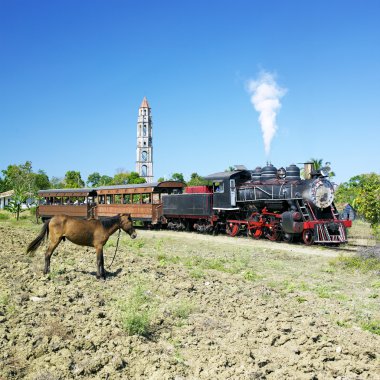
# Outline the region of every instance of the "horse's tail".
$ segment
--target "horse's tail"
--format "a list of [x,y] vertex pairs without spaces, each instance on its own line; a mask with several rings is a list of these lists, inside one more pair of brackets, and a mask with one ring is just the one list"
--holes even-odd
[[28,245],[27,249],[27,253],[33,252],[36,251],[46,237],[48,237],[49,233],[49,226],[50,220],[49,220],[44,223],[44,224],[39,235]]

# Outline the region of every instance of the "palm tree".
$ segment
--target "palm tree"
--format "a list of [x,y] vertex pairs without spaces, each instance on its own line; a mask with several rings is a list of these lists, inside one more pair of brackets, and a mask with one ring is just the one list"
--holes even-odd
[[319,170],[325,168],[329,170],[328,173],[329,178],[335,177],[335,173],[333,171],[332,172],[330,167],[331,163],[329,162],[327,162],[323,163],[323,159],[312,158],[308,161],[314,164],[314,170]]

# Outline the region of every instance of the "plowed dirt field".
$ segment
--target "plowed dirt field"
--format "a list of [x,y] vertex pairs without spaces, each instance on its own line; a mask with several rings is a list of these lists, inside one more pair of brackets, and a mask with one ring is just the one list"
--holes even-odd
[[[67,241],[61,244],[52,258],[50,275],[42,275],[44,246],[33,255],[25,254],[26,246],[37,234],[42,226],[25,222],[21,224],[0,222],[0,379],[32,379],[36,380],[81,379],[171,379],[175,380],[220,379],[380,379],[380,336],[374,332],[373,324],[380,320],[379,299],[380,282],[378,273],[348,270],[340,265],[337,252],[319,247],[308,248],[298,245],[256,241],[240,238],[218,237],[160,231],[139,231],[135,241],[123,234],[115,261],[105,282],[95,278],[95,254],[92,248],[78,247]],[[107,244],[105,258],[107,269],[115,250],[116,238],[115,234]]]

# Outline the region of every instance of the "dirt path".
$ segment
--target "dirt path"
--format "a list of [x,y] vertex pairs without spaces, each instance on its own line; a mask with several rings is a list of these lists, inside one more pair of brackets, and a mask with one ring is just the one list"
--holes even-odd
[[[380,284],[377,274],[346,272],[330,264],[334,251],[250,240],[156,231],[141,231],[134,241],[123,235],[114,265],[106,281],[97,281],[95,277],[95,256],[93,250],[66,242],[61,244],[52,259],[50,276],[42,276],[43,249],[32,256],[25,254],[25,247],[38,233],[39,227],[31,226],[20,228],[0,222],[0,379],[56,380],[61,379],[121,379],[184,380],[235,379],[240,380],[265,379],[380,379],[380,336],[365,330],[370,322],[380,318],[378,301]],[[146,335],[128,334],[127,330],[142,319],[145,314],[147,318]],[[116,236],[106,246],[106,268],[114,252]],[[132,312],[135,320],[128,319]]]
[[[180,232],[160,230],[161,231],[153,231],[154,234],[158,237],[166,237],[179,238],[183,240],[187,240],[194,241],[194,240],[208,242],[214,244],[218,244],[238,246],[242,246],[255,249],[259,249],[278,250],[286,252],[297,253],[311,255],[318,255],[328,257],[337,257],[339,254],[339,250],[329,248],[315,245],[313,246],[307,246],[299,244],[290,244],[283,242],[274,242],[264,239],[256,240],[243,237],[236,237],[232,238],[224,235],[213,236],[204,234]],[[145,237],[152,233],[151,231],[139,230],[140,235]]]

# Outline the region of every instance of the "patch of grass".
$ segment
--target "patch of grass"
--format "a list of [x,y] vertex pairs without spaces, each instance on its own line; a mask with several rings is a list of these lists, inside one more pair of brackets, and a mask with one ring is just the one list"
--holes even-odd
[[0,220],[8,220],[10,216],[9,214],[4,213],[0,213]]
[[194,309],[194,305],[190,302],[186,300],[183,300],[176,304],[172,307],[171,312],[172,313],[174,317],[181,319],[187,319]]
[[129,335],[136,335],[147,336],[150,334],[151,330],[152,319],[155,313],[156,307],[151,295],[142,284],[137,284],[132,290],[126,301],[119,302],[120,315],[123,328]]
[[348,328],[351,327],[351,324],[347,322],[349,321],[344,320],[338,320],[337,319],[336,324],[340,327]]
[[205,275],[202,269],[196,268],[194,269],[189,272],[190,277],[197,279],[204,278],[205,276]]
[[251,270],[246,270],[243,274],[243,276],[245,280],[253,282],[256,281],[263,278],[262,277],[262,276],[258,274]]
[[380,287],[380,280],[376,281],[374,281],[371,285],[372,288],[379,289]]
[[380,335],[380,320],[371,320],[373,321],[366,322],[361,324],[362,329],[370,332],[377,335]]
[[296,299],[296,300],[298,303],[302,303],[307,302],[307,299],[306,298],[301,296],[297,296]]
[[330,260],[329,264],[336,267],[340,267],[344,269],[354,270],[358,270],[362,272],[366,273],[370,271],[380,271],[380,260],[375,257],[368,257],[368,258],[357,256],[344,256],[342,255],[337,258]]
[[165,266],[170,263],[176,264],[180,262],[181,260],[179,256],[173,256],[167,255],[163,253],[161,253],[157,255],[157,260],[159,261],[159,265],[161,266]]
[[320,298],[327,298],[325,299],[331,298],[331,290],[328,286],[322,285],[318,285],[315,289],[315,291]]
[[8,294],[6,293],[0,293],[0,306],[5,306],[9,305],[10,301],[10,298]]

